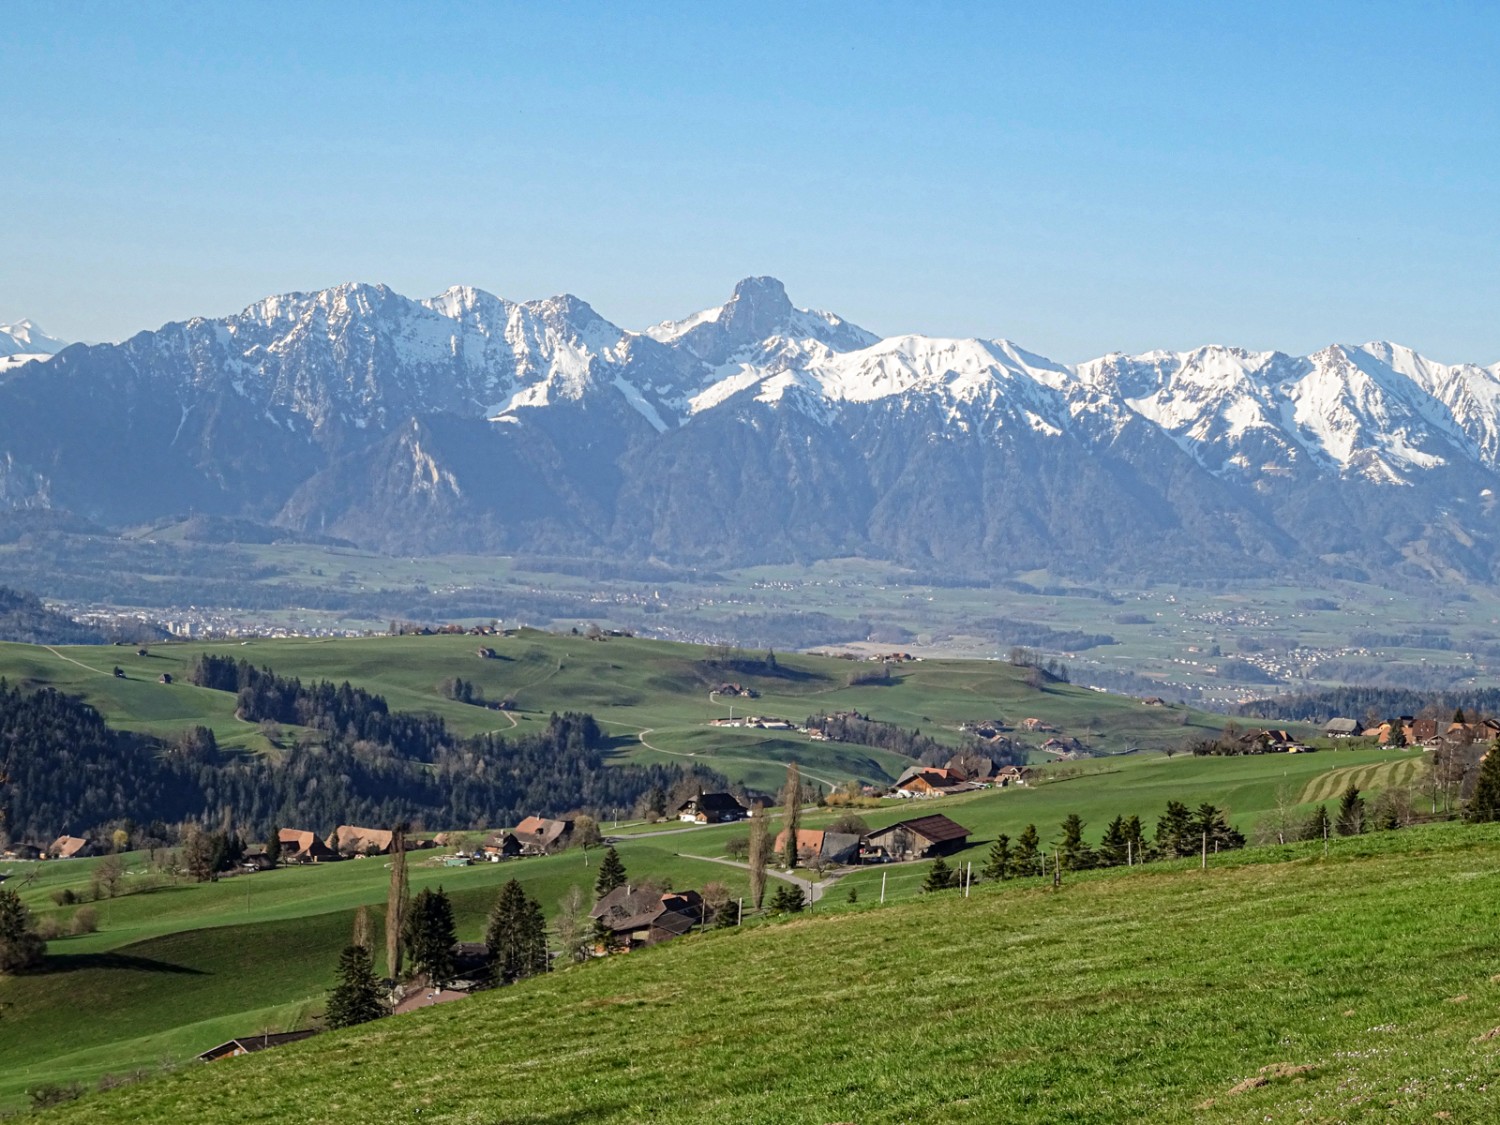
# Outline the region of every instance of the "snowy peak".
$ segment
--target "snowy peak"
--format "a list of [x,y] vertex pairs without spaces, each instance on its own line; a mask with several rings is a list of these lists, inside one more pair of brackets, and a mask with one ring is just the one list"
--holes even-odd
[[24,319],[14,324],[0,324],[0,358],[26,357],[27,360],[54,355],[67,346],[65,342],[50,336],[44,332],[32,321]]
[[709,364],[724,364],[747,350],[777,350],[778,345],[788,341],[797,344],[816,343],[839,352],[871,346],[880,338],[829,312],[794,307],[780,281],[771,277],[751,277],[738,282],[729,300],[722,306],[704,310],[678,321],[666,321],[646,329],[643,334],[658,342],[680,346]]

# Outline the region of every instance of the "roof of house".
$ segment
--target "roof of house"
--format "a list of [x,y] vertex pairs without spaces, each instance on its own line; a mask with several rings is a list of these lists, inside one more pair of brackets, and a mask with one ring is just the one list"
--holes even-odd
[[[698,920],[702,906],[702,898],[696,891],[664,892],[649,885],[632,888],[627,885],[618,886],[600,899],[591,912],[591,917],[602,920],[616,932],[640,929],[655,925],[663,925],[674,932],[684,932]],[[685,929],[680,921],[665,917],[673,914],[679,915],[687,921]]]
[[970,831],[942,814],[934,814],[902,821],[883,829],[878,830],[870,835],[880,835],[898,828],[903,828],[933,843],[939,843],[966,838],[970,835]]
[[966,778],[957,771],[944,768],[919,766],[908,769],[897,780],[895,788],[900,788],[919,780],[934,788],[945,788],[965,784]]
[[1349,733],[1357,733],[1361,726],[1357,720],[1350,718],[1335,718],[1328,721],[1324,728],[1326,732]]
[[[821,830],[798,828],[797,833],[797,851],[802,852],[820,852],[823,846],[825,833]],[[787,830],[783,829],[778,835],[774,843],[774,850],[780,852],[786,847]]]
[[391,847],[393,839],[393,831],[348,825],[341,825],[327,838],[326,845],[338,851],[367,852],[371,851],[384,852]]
[[702,793],[684,802],[678,809],[679,813],[691,807],[703,812],[713,813],[728,812],[744,812],[745,808],[733,794],[725,792],[716,792],[712,793]]
[[322,840],[312,831],[284,828],[279,830],[278,838],[283,847],[289,844],[293,845],[299,853],[322,849],[327,849]]
[[89,842],[85,839],[73,836],[63,835],[56,839],[48,850],[60,858],[71,858],[77,855],[89,846]]
[[209,1061],[236,1053],[251,1053],[311,1037],[318,1033],[314,1028],[298,1031],[252,1035],[229,1040],[206,1051],[197,1056],[200,1060]]
[[530,843],[551,844],[570,832],[572,828],[572,821],[548,819],[536,816],[524,818],[514,829],[514,834],[525,842]]

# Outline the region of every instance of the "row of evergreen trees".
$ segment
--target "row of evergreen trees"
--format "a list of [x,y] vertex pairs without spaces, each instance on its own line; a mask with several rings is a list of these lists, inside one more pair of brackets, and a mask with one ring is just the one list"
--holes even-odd
[[[1045,849],[1035,825],[1028,825],[1013,841],[1008,834],[998,835],[980,872],[984,878],[998,880],[1041,876],[1054,865],[1068,872],[1170,859],[1245,847],[1245,837],[1228,823],[1224,811],[1206,802],[1193,811],[1180,801],[1169,801],[1149,840],[1139,816],[1116,816],[1108,825],[1096,847],[1084,839],[1086,824],[1077,813],[1069,814],[1061,823],[1058,837]],[[931,889],[957,884],[956,873],[950,883],[948,866],[944,863],[942,876]]]

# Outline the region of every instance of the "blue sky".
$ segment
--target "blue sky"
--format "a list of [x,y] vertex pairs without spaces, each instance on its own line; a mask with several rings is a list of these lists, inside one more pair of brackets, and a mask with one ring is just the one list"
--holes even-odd
[[1060,360],[1212,341],[1305,352],[1336,340],[1397,339],[1442,360],[1500,361],[1500,6],[1475,4],[532,4],[22,4],[0,9],[0,117],[7,142],[0,179],[0,322],[27,316],[64,338],[108,339],[192,315],[225,315],[266,294],[362,279],[421,297],[464,282],[517,300],[573,291],[620,325],[634,327],[721,301],[741,275],[779,275],[797,303],[833,309],[877,332],[1004,336]]

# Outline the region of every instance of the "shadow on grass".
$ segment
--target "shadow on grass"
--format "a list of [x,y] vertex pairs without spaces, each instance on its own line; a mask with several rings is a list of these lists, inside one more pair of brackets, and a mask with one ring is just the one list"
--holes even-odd
[[208,975],[202,970],[159,960],[116,952],[50,955],[46,957],[41,968],[33,975],[52,975],[91,970],[124,970],[176,975]]

